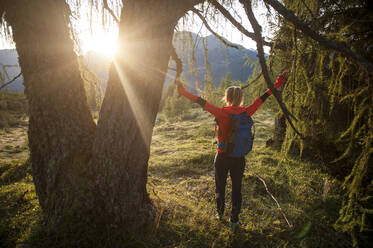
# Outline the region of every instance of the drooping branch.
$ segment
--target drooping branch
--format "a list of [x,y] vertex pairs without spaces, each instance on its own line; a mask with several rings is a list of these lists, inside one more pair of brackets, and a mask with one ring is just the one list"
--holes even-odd
[[174,82],[178,84],[179,83],[179,79],[182,72],[182,63],[181,59],[177,55],[175,47],[172,44],[171,49],[171,54],[170,54],[172,59],[174,60],[176,65],[176,69],[172,69],[176,71],[176,73],[175,77]]
[[230,47],[234,48],[239,49],[239,46],[231,43],[229,42],[221,36],[214,31],[209,25],[206,20],[198,10],[194,8],[195,9],[192,9],[193,12],[198,15],[198,16],[202,21],[206,28],[215,36],[225,45],[229,47]]
[[340,52],[345,56],[354,60],[368,71],[368,73],[373,74],[373,65],[365,58],[359,54],[354,52],[345,45],[344,43],[332,41],[321,35],[312,29],[305,23],[298,18],[295,14],[286,8],[286,7],[276,0],[264,0],[264,2],[270,5],[281,15],[287,20],[294,24],[295,26],[305,34],[313,39],[323,46],[330,49]]
[[[208,1],[217,8],[223,15],[226,18],[243,34],[255,41],[256,39],[256,37],[254,33],[250,32],[246,29],[238,22],[235,19],[224,7],[215,0],[210,0]],[[269,42],[265,41],[262,37],[262,43],[267,46],[272,47],[273,43],[271,42]]]
[[20,67],[16,64],[12,65],[6,64],[5,65],[1,63],[0,64],[2,68],[2,71],[7,79],[9,80],[10,78],[8,73],[7,68],[16,68]]
[[115,22],[119,25],[119,20],[115,15],[113,11],[108,5],[107,0],[103,0],[103,8],[107,10],[113,18]]
[[293,70],[293,80],[292,89],[293,95],[292,93],[291,109],[294,110],[295,96],[294,91],[295,93],[296,78],[297,66],[298,54],[297,37],[297,30],[295,26],[293,31],[294,49],[294,53]]
[[12,83],[23,74],[22,73],[21,71],[20,73],[13,78],[13,79],[8,82],[4,84],[0,87],[0,90],[4,88],[10,84]]
[[301,0],[301,1],[306,8],[309,13],[314,20],[315,18],[315,17],[312,11],[309,6],[308,6],[304,0]]
[[263,42],[262,38],[261,33],[262,28],[257,21],[253,13],[250,1],[244,0],[239,0],[244,6],[245,11],[252,26],[254,31],[258,54],[260,64],[262,69],[262,73],[266,83],[268,87],[271,91],[275,97],[279,105],[290,125],[297,134],[302,137],[300,133],[295,127],[290,118],[291,116],[295,120],[297,120],[290,112],[287,108],[285,104],[284,104],[280,95],[273,85],[269,76],[268,69],[266,63],[265,56],[264,58]]

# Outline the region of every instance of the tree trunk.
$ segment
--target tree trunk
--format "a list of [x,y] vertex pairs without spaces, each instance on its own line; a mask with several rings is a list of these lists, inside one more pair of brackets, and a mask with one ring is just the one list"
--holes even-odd
[[70,37],[68,7],[64,1],[40,0],[32,1],[18,1],[19,4],[9,3],[5,13],[6,20],[12,27],[15,42],[24,79],[25,92],[29,102],[29,127],[28,134],[33,178],[45,221],[52,227],[57,227],[60,223],[64,222],[63,218],[71,213],[84,207],[87,201],[83,203],[78,200],[82,196],[86,195],[86,182],[82,176],[87,168],[85,164],[90,159],[95,128],[87,103],[84,89],[78,66],[77,57],[73,50],[73,43]]
[[5,18],[12,27],[24,79],[25,89],[30,105],[29,142],[34,180],[41,207],[47,224],[55,230],[64,232],[80,222],[92,224],[79,226],[96,230],[107,230],[118,225],[129,231],[142,230],[153,219],[155,211],[146,190],[147,170],[152,132],[160,100],[169,59],[174,28],[179,18],[201,0],[186,0],[182,2],[171,0],[141,0],[125,1],[120,22],[119,51],[110,70],[110,77],[101,111],[97,130],[90,114],[82,81],[68,26],[69,20],[68,7],[64,0],[48,0],[20,1],[13,5],[11,0],[6,0],[6,13]]
[[273,143],[274,147],[280,148],[284,140],[286,132],[286,121],[285,116],[281,113],[279,113],[275,118],[275,123],[273,135],[272,140],[273,138]]
[[152,132],[158,110],[169,59],[174,28],[181,15],[177,15],[177,4],[167,1],[127,1],[124,5],[120,24],[119,45],[119,51],[114,62],[111,67],[107,90],[102,107],[93,149],[95,156],[91,163],[93,169],[97,174],[97,184],[100,192],[98,205],[118,223],[126,223],[134,228],[141,228],[148,224],[153,219],[155,211],[146,190],[148,162]]

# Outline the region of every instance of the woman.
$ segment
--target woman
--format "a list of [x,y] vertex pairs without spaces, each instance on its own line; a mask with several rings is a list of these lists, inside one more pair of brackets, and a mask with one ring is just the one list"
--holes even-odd
[[[192,94],[186,90],[179,82],[178,84],[178,90],[180,94],[194,102],[198,103],[203,109],[214,115],[218,124],[218,143],[217,151],[214,162],[215,172],[216,194],[216,204],[219,220],[222,220],[224,211],[225,199],[225,191],[227,176],[229,171],[232,182],[232,208],[230,220],[230,227],[236,229],[238,225],[239,215],[242,201],[241,190],[242,179],[245,166],[245,160],[244,156],[240,157],[233,157],[228,155],[218,144],[222,144],[228,140],[230,121],[229,115],[236,115],[246,112],[248,116],[252,116],[261,105],[272,93],[269,89],[261,96],[254,101],[250,106],[241,106],[243,101],[242,90],[239,86],[231,86],[226,89],[224,99],[226,106],[222,108],[214,106],[202,98]],[[276,78],[275,88],[279,88],[282,84],[286,82],[289,73],[285,71]]]

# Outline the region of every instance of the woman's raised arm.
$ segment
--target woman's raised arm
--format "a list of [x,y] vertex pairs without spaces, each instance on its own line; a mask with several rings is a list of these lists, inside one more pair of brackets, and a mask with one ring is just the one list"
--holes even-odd
[[205,110],[209,112],[219,119],[219,118],[223,118],[228,116],[228,114],[223,111],[222,108],[217,107],[211,104],[204,99],[191,93],[188,91],[179,83],[180,84],[177,84],[179,94],[198,104]]

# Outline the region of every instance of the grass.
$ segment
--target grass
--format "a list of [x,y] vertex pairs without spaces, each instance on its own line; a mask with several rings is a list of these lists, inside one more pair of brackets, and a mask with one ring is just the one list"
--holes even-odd
[[27,115],[26,117],[27,109],[27,103],[25,95],[21,93],[13,92],[6,92],[0,91],[0,130],[12,127],[23,126],[27,125]]
[[27,160],[22,160],[5,163],[0,163],[0,220],[0,247],[15,247],[23,243],[28,236],[39,221],[41,217],[41,213],[32,180],[30,164]]
[[[337,218],[340,205],[340,182],[323,173],[319,165],[293,158],[281,159],[281,154],[264,146],[265,142],[270,136],[273,113],[259,112],[254,118],[257,133],[254,150],[246,157],[247,169],[244,176],[242,189],[243,201],[240,219],[240,230],[234,234],[227,224],[229,219],[231,186],[229,180],[227,188],[225,222],[220,222],[215,219],[214,172],[212,164],[215,152],[212,146],[213,133],[206,131],[213,128],[214,120],[206,114],[200,113],[200,118],[195,120],[172,123],[165,122],[157,126],[154,132],[151,158],[149,164],[149,190],[160,206],[164,210],[159,226],[157,238],[159,246],[180,247],[351,247],[350,239],[345,235],[337,232],[332,227]],[[255,175],[259,175],[264,178],[270,191],[275,195],[287,217],[292,222],[293,227],[289,228],[274,202],[267,193],[262,183]]]
[[[198,109],[193,109],[191,115],[197,117],[178,122],[160,120],[154,130],[149,163],[148,191],[159,211],[159,217],[154,224],[153,233],[147,237],[135,237],[125,242],[124,247],[338,247],[351,247],[350,239],[345,234],[334,231],[333,225],[338,216],[341,199],[340,182],[324,172],[319,164],[300,160],[294,157],[283,158],[278,152],[265,147],[265,142],[270,136],[273,113],[261,110],[254,117],[257,133],[253,151],[246,158],[246,170],[244,176],[242,189],[243,201],[240,219],[240,228],[234,233],[228,226],[230,207],[231,184],[229,178],[226,193],[226,213],[222,222],[215,219],[215,190],[213,160],[215,153],[213,138],[214,121],[212,117]],[[43,232],[41,222],[41,215],[30,173],[30,166],[27,160],[15,161],[0,163],[0,247],[48,247],[63,246]],[[267,193],[263,185],[255,175],[259,175],[265,179],[269,189],[277,199],[293,227],[289,228],[274,202]]]

